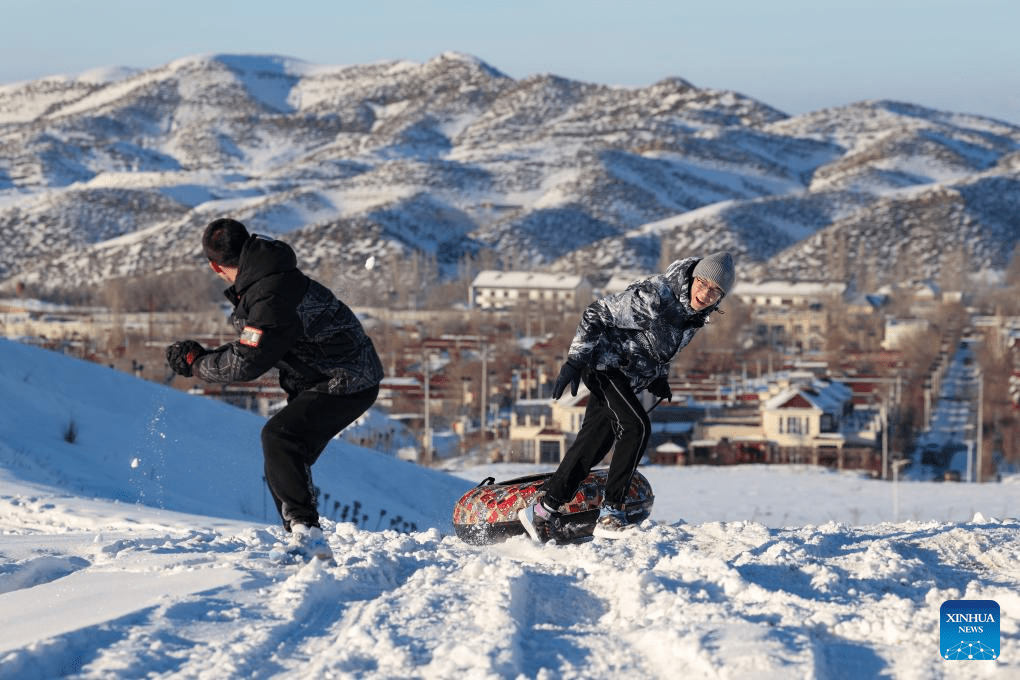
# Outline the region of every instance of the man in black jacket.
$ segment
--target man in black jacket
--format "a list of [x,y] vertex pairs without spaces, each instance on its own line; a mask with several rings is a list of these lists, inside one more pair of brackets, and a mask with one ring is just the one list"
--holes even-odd
[[295,552],[330,560],[333,556],[320,528],[310,469],[331,439],[369,409],[377,397],[384,370],[373,345],[354,313],[325,287],[299,271],[294,250],[283,242],[249,234],[245,226],[236,220],[221,218],[209,223],[203,236],[203,248],[213,271],[231,286],[224,293],[235,307],[230,320],[239,334],[238,339],[215,349],[206,349],[194,340],[184,340],[167,347],[167,361],[176,373],[214,383],[250,382],[276,366],[281,386],[287,394],[287,405],[267,422],[262,431],[266,480]]
[[560,506],[569,502],[592,467],[613,449],[602,506],[594,531],[595,537],[618,538],[634,525],[629,525],[623,503],[634,473],[648,443],[651,427],[649,418],[636,394],[645,390],[662,400],[673,397],[668,381],[669,364],[702,327],[734,284],[735,272],[731,254],[722,251],[702,258],[686,258],[673,262],[663,274],[635,282],[623,292],[601,298],[586,307],[551,396],[558,400],[568,385],[575,397],[582,379],[590,392],[580,431],[553,475],[545,482],[536,501],[519,513],[519,520],[532,538],[540,541],[557,517]]

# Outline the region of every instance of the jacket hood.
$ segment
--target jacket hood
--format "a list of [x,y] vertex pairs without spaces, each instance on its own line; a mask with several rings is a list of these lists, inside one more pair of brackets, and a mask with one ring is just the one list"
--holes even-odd
[[240,257],[237,277],[232,288],[240,295],[253,283],[269,275],[288,272],[297,268],[297,260],[296,255],[292,248],[284,242],[253,234],[244,244]]
[[689,313],[695,313],[690,303],[691,286],[693,279],[693,269],[700,259],[691,257],[674,261],[669,266],[663,276],[677,300],[682,304]]
[[696,312],[691,304],[691,291],[694,276],[693,271],[702,258],[691,257],[673,261],[662,276],[667,282],[676,298],[690,314],[699,314],[706,315],[716,310],[725,297],[725,293],[719,300],[708,307]]

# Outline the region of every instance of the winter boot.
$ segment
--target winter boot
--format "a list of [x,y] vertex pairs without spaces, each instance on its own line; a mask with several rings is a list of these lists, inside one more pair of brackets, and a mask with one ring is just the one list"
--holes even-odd
[[600,513],[595,525],[592,536],[600,538],[618,539],[635,530],[637,525],[629,523],[626,513],[622,508],[616,508],[607,504],[603,504],[600,509]]
[[307,560],[315,558],[325,561],[334,561],[334,556],[320,528],[316,526],[310,526],[295,523],[291,527],[291,531],[288,552],[296,557],[301,557]]
[[535,500],[518,513],[518,519],[532,540],[538,542],[547,542],[551,537],[551,531],[558,517],[559,513],[545,505],[544,501]]

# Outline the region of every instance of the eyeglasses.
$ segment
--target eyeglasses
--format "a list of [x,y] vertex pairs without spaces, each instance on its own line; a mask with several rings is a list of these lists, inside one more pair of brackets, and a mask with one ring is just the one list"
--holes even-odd
[[724,295],[724,291],[707,280],[700,277],[695,277],[695,281],[707,291],[703,297],[710,302],[718,301]]

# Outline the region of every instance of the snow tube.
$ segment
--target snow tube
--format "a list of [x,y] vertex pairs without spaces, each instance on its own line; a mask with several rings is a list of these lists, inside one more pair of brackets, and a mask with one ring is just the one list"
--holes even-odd
[[[525,532],[517,517],[517,512],[525,508],[551,473],[543,473],[496,483],[494,478],[489,477],[461,497],[454,507],[453,524],[457,536],[468,543],[479,545],[497,542]],[[595,469],[583,480],[571,501],[559,508],[563,515],[561,525],[554,530],[551,537],[563,543],[591,535],[604,494],[609,469]],[[637,523],[649,517],[654,499],[649,481],[636,470],[627,493],[624,507],[631,522]]]

